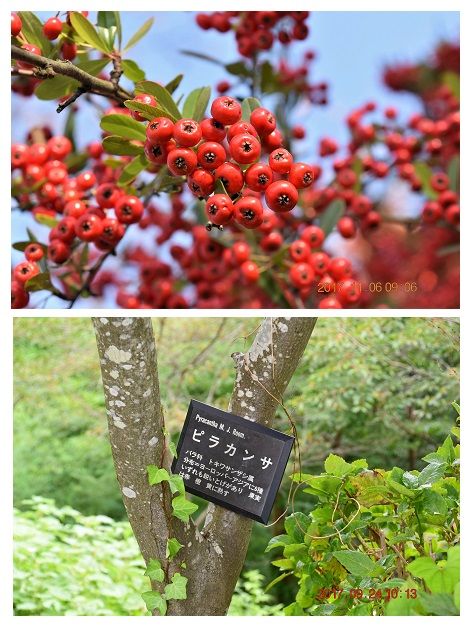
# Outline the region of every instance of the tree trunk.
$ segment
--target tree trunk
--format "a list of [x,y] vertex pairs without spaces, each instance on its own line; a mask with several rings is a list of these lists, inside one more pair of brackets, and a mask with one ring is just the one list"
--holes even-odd
[[[168,580],[177,570],[188,578],[186,600],[169,600],[167,615],[225,615],[245,559],[252,529],[252,520],[210,503],[203,527],[200,531],[192,521],[188,526],[172,516],[170,491],[166,483],[153,486],[148,485],[146,467],[151,464],[169,469],[172,458],[165,444],[163,414],[161,405],[155,341],[150,318],[93,318],[101,367],[112,453],[118,480],[129,519],[145,561],[159,559]],[[236,370],[235,384],[229,405],[229,411],[268,426],[272,423],[277,406],[307,344],[315,324],[316,318],[266,318],[262,323],[251,347],[245,354],[233,354]],[[184,546],[171,561],[165,559],[166,540],[176,537]],[[153,583],[152,587],[160,592],[163,586]],[[186,569],[179,568],[184,561]]]

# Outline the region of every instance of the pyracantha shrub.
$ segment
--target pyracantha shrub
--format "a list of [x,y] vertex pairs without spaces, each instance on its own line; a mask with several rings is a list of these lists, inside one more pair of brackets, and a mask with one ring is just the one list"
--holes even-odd
[[[459,47],[443,42],[429,61],[418,65],[387,67],[384,82],[393,90],[409,90],[419,98],[419,113],[404,121],[393,106],[380,111],[375,102],[368,102],[348,114],[346,123],[350,138],[346,146],[323,134],[310,159],[298,159],[298,142],[306,136],[306,127],[292,114],[296,105],[324,106],[328,101],[326,81],[313,82],[309,72],[316,53],[308,49],[299,67],[280,54],[290,48],[290,42],[308,38],[308,12],[261,12],[197,14],[198,27],[234,35],[241,58],[229,65],[205,55],[206,59],[219,64],[229,77],[218,84],[215,97],[209,87],[198,88],[186,95],[178,95],[182,74],[165,84],[147,79],[143,70],[125,54],[152,27],[149,19],[125,46],[118,12],[97,12],[96,27],[83,11],[58,14],[42,22],[31,12],[12,14],[12,90],[19,95],[59,101],[57,112],[68,111],[63,135],[54,134],[49,127],[32,126],[26,138],[12,144],[12,194],[15,210],[50,228],[43,238],[29,222],[28,238],[13,245],[24,254],[24,260],[16,260],[12,272],[12,307],[44,305],[51,294],[72,308],[79,298],[96,297],[96,305],[112,299],[121,308],[225,308],[318,307],[322,308],[379,307],[458,307],[459,283]],[[102,135],[85,147],[76,144],[75,122],[83,107],[98,108]],[[406,216],[398,200],[412,194],[418,209]],[[31,292],[45,291],[45,302],[30,302]],[[194,51],[183,51],[187,55],[203,56]],[[131,87],[122,87],[123,76]]]

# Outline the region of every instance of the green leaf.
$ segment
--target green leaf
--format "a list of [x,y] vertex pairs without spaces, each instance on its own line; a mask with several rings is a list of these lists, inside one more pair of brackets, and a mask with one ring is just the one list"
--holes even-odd
[[203,53],[197,52],[190,50],[182,50],[182,48],[179,52],[184,55],[203,60],[209,62],[213,63],[219,66],[224,66],[224,63],[218,59],[212,56]]
[[242,119],[249,122],[250,118],[251,112],[261,106],[260,102],[255,97],[249,97],[244,99],[241,105],[242,109]]
[[201,87],[203,88],[198,88],[189,93],[183,105],[183,118],[192,118],[198,121],[202,120],[209,102],[211,94],[211,90],[210,87]]
[[136,85],[136,91],[143,93],[150,94],[156,98],[158,106],[166,111],[175,121],[181,118],[181,114],[175,103],[171,94],[162,86],[157,83],[149,81],[143,81]]
[[437,565],[431,557],[419,557],[407,566],[407,570],[414,576],[423,579],[430,590],[436,593],[452,593],[459,577],[456,572],[448,569],[448,565],[442,566]]
[[452,157],[449,163],[447,171],[450,183],[450,189],[458,193],[459,191],[460,162],[460,159],[458,155],[454,155],[456,156]]
[[155,485],[164,481],[169,481],[169,475],[168,471],[162,468],[158,468],[157,466],[153,465],[148,465],[147,467],[148,477],[148,481],[149,485]]
[[50,79],[46,79],[40,82],[35,89],[35,96],[41,100],[55,100],[61,98],[74,92],[76,88],[80,85],[79,82],[73,79],[59,75],[57,75]]
[[352,465],[346,462],[343,458],[335,454],[331,454],[325,459],[324,466],[326,473],[334,475],[338,477],[343,477],[351,472],[352,468]]
[[286,545],[291,543],[292,541],[291,537],[286,534],[281,534],[271,538],[266,547],[265,552],[268,552],[273,549],[281,546],[283,547]]
[[182,494],[180,495],[185,495],[185,490],[184,481],[182,477],[178,474],[171,474],[169,479],[169,483],[172,494],[177,493]]
[[122,60],[122,67],[124,75],[130,80],[134,82],[138,82],[145,79],[145,73],[138,65],[135,61],[128,59]]
[[149,577],[153,581],[159,582],[163,582],[165,575],[160,563],[158,559],[151,559],[148,563],[144,575]]
[[70,21],[72,26],[81,39],[81,43],[84,43],[104,53],[109,53],[113,51],[113,48],[101,37],[92,24],[92,23],[79,12],[70,12]]
[[45,36],[43,32],[43,24],[39,18],[33,12],[27,11],[17,11],[18,14],[21,19],[22,25],[22,34],[27,42],[35,45],[39,47],[43,56],[48,57],[50,56],[53,48],[52,44]]
[[252,77],[252,72],[246,65],[242,60],[237,62],[233,62],[225,65],[226,71],[233,75],[244,77]]
[[149,591],[141,594],[147,608],[151,613],[154,610],[158,610],[163,617],[166,613],[167,609],[167,604],[164,598],[160,593],[153,591]]
[[458,615],[458,610],[451,595],[443,593],[421,593],[421,601],[429,615],[442,616],[454,616]]
[[149,18],[135,33],[130,39],[125,46],[124,51],[128,50],[138,43],[148,32],[152,26],[154,22],[154,18]]
[[55,227],[58,224],[59,220],[47,213],[45,213],[37,212],[35,215],[35,219],[37,223],[44,225],[51,228]]
[[97,29],[100,35],[110,48],[114,48],[115,39],[118,31],[117,22],[117,14],[119,20],[119,13],[114,11],[98,11],[97,18]]
[[449,87],[451,91],[455,98],[460,99],[460,77],[458,73],[450,71],[442,73],[442,81],[445,85]]
[[177,449],[175,444],[171,441],[169,441],[168,447],[170,451],[174,458],[177,458]]
[[172,558],[178,554],[179,550],[184,546],[175,538],[171,538],[167,540],[166,547],[166,558]]
[[143,147],[138,145],[134,144],[128,140],[119,136],[112,135],[104,138],[102,143],[104,150],[108,153],[112,155],[138,155],[143,153]]
[[188,579],[177,572],[172,576],[171,583],[166,585],[164,592],[164,596],[166,600],[174,599],[175,600],[185,600],[187,597],[187,592],[186,588]]
[[178,88],[182,80],[184,75],[183,74],[179,74],[173,79],[165,85],[166,90],[171,94]]
[[54,288],[51,282],[49,272],[44,272],[39,274],[28,280],[25,284],[25,289],[30,292],[34,292],[42,290],[47,290],[51,291],[55,289]]
[[135,121],[131,116],[127,116],[120,114],[113,114],[102,117],[100,124],[100,127],[104,130],[118,136],[130,139],[139,140],[144,142],[146,139],[146,134],[144,125],[138,121]]
[[332,232],[339,220],[345,213],[346,205],[345,201],[341,199],[334,199],[324,211],[320,219],[319,224],[320,228],[324,231],[325,235],[327,236]]
[[138,174],[149,166],[149,164],[144,153],[136,156],[131,162],[129,162],[123,170],[118,179],[118,186],[124,186],[130,183],[135,180]]
[[311,518],[305,514],[301,512],[295,512],[286,518],[284,522],[284,526],[287,533],[291,538],[291,542],[294,541],[298,543],[302,543],[304,541],[304,537],[311,522]]
[[189,517],[198,509],[198,506],[185,498],[183,495],[179,495],[172,500],[173,515],[180,520],[186,523],[190,522],[189,521]]
[[334,552],[333,555],[347,570],[350,574],[361,577],[374,577],[384,572],[384,569],[377,564],[366,554],[359,551],[344,550]]
[[437,194],[434,190],[431,185],[431,181],[432,171],[428,164],[422,161],[418,161],[413,163],[416,175],[418,176],[421,181],[422,185],[422,191],[428,199],[437,199]]
[[443,477],[446,466],[445,464],[440,464],[435,462],[429,464],[422,470],[417,478],[417,483],[419,488],[430,487],[434,483]]
[[160,108],[145,104],[135,100],[126,100],[124,103],[126,107],[132,111],[137,111],[148,121],[160,116],[169,117],[168,112]]

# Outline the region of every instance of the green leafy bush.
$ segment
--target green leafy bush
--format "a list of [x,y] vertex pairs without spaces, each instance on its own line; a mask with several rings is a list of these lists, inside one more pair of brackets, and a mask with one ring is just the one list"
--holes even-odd
[[[70,507],[57,507],[53,500],[36,497],[23,502],[23,510],[14,509],[14,615],[49,615],[55,616],[70,615],[127,616],[148,615],[141,593],[149,591],[149,579],[145,575],[145,565],[128,522],[117,522],[106,516],[85,516]],[[264,576],[257,571],[252,570],[245,573],[238,582],[229,611],[229,615],[282,615],[282,605],[272,603],[274,598],[263,590]]]
[[117,522],[106,516],[85,516],[70,507],[56,507],[52,500],[35,497],[24,502],[27,511],[15,510],[14,539],[14,611],[16,615],[142,615],[147,613],[141,594],[150,585],[144,576],[145,566],[129,524],[125,522]]
[[[294,601],[283,609],[287,615],[459,615],[459,578],[460,550],[459,511],[459,447],[449,435],[438,449],[422,458],[428,464],[419,471],[405,471],[396,466],[391,470],[369,469],[366,460],[360,459],[349,463],[339,456],[332,454],[325,460],[325,472],[318,476],[296,473],[295,481],[306,484],[303,492],[312,498],[313,508],[309,513],[295,512],[285,519],[285,533],[274,537],[268,544],[267,551],[282,548],[282,557],[272,562],[281,572],[270,586],[285,579],[297,579],[298,590]],[[456,426],[451,432],[456,438],[460,434]]]

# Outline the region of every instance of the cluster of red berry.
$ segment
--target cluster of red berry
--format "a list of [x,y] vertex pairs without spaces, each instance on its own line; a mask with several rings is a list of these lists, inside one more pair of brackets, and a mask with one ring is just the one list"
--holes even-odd
[[[274,212],[288,212],[296,206],[298,201],[298,190],[311,186],[314,180],[314,169],[308,164],[294,162],[292,154],[282,147],[283,138],[276,126],[275,116],[267,109],[259,107],[252,111],[249,122],[241,120],[242,108],[238,101],[228,96],[222,96],[214,100],[211,106],[211,117],[200,122],[190,119],[182,119],[174,123],[167,117],[159,117],[149,122],[146,132],[145,154],[152,164],[166,164],[173,176],[185,176],[190,190],[195,197],[207,199],[206,211],[210,226],[220,227],[234,221],[246,228],[255,229],[263,223],[265,210],[261,199],[263,195],[267,206]],[[260,161],[262,152],[270,153],[267,164]],[[142,95],[143,100],[155,100],[147,95]],[[221,192],[214,194],[220,185]]]
[[137,196],[125,194],[116,184],[116,173],[100,161],[102,150],[100,143],[89,145],[89,155],[96,160],[92,170],[84,170],[74,177],[69,172],[65,161],[72,150],[72,145],[69,139],[63,136],[53,136],[46,141],[12,145],[11,158],[13,173],[20,176],[15,180],[15,186],[24,191],[18,199],[21,208],[30,210],[39,222],[55,223],[49,234],[49,245],[45,247],[38,243],[30,243],[25,250],[25,260],[16,265],[13,274],[12,296],[14,308],[24,306],[28,303],[28,294],[24,287],[26,282],[43,271],[45,256],[52,265],[62,265],[68,261],[74,267],[73,257],[81,243],[93,243],[99,251],[112,251],[123,237],[127,226],[140,220],[143,213],[143,204]]
[[245,57],[251,57],[259,51],[266,51],[271,49],[275,41],[279,41],[284,46],[295,40],[304,40],[308,37],[309,31],[306,21],[309,15],[308,11],[251,11],[247,12],[227,11],[209,14],[201,13],[197,14],[196,19],[198,26],[205,30],[214,29],[221,33],[233,31],[236,39],[239,53]]
[[298,66],[292,67],[285,58],[281,59],[278,65],[276,76],[277,80],[284,88],[296,93],[307,98],[313,105],[327,105],[327,97],[328,85],[325,81],[313,83],[309,81],[310,64],[315,58],[315,51],[309,50],[304,55],[303,62]]

